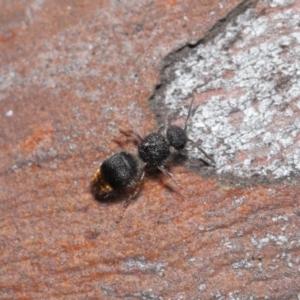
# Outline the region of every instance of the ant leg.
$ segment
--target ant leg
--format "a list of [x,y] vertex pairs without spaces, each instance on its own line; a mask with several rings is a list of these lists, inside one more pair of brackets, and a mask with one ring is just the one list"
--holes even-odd
[[163,131],[166,126],[165,124],[163,125],[162,125],[158,128],[157,132],[160,133]]
[[123,206],[124,211],[127,208],[131,201],[133,199],[137,196],[140,191],[141,183],[143,182],[145,175],[145,171],[143,171],[138,181],[137,186],[137,187],[132,194],[128,197]]
[[118,130],[123,134],[128,137],[132,136],[136,136],[134,137],[136,138],[141,142],[143,140],[141,136],[137,133],[134,131],[130,129],[126,130],[120,129]]
[[165,175],[172,180],[173,180],[174,183],[180,187],[182,186],[175,180],[175,179],[172,173],[167,170],[162,166],[157,166],[160,171]]
[[[190,142],[198,149],[209,159],[216,165],[216,163],[212,156],[211,156],[208,154],[200,147],[193,141],[189,139],[187,140]],[[207,163],[210,165],[212,164]]]
[[[162,166],[158,166],[158,169],[162,171],[164,175],[165,175],[171,179],[175,184],[181,188],[183,187],[178,183],[180,182],[177,182],[173,176],[173,174],[167,170]],[[183,196],[180,191],[177,191],[182,198],[183,198]]]
[[125,141],[121,141],[121,143],[119,140],[115,139],[114,140],[119,146],[123,151],[125,151],[123,145],[129,141],[135,145],[135,146],[142,141],[142,137],[137,133],[132,130],[127,130],[119,129],[120,133],[121,133],[126,137],[128,137],[128,140],[127,138],[125,143]]
[[[137,133],[136,133],[132,130],[127,130],[119,129],[120,133],[121,133],[127,137],[133,137],[129,140],[134,143],[138,142],[138,143],[142,141],[142,140],[141,136]],[[123,146],[126,142],[122,141],[124,140],[114,139],[112,140],[123,150],[121,151],[125,151],[124,147]]]
[[118,221],[115,222],[119,223],[123,217],[124,213],[126,209],[129,205],[132,199],[133,199],[137,196],[140,191],[141,184],[144,179],[145,175],[145,172],[144,169],[138,181],[137,187],[132,194],[128,197],[123,205],[121,214],[120,215]]

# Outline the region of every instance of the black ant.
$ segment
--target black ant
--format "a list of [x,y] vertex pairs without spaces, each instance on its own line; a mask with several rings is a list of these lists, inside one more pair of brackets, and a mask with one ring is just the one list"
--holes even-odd
[[120,130],[126,136],[134,135],[139,141],[137,155],[124,151],[115,154],[103,161],[93,178],[91,182],[91,190],[95,197],[101,200],[117,196],[123,193],[130,194],[124,206],[125,208],[130,201],[138,194],[141,183],[144,179],[146,166],[152,166],[156,167],[177,184],[172,174],[165,168],[185,147],[188,142],[192,142],[205,156],[215,163],[214,159],[205,152],[202,148],[197,146],[194,142],[189,139],[186,132],[188,123],[192,110],[194,97],[189,108],[188,114],[184,128],[174,125],[169,126],[163,134],[159,131],[148,135],[143,139],[140,135],[131,130],[126,131]]

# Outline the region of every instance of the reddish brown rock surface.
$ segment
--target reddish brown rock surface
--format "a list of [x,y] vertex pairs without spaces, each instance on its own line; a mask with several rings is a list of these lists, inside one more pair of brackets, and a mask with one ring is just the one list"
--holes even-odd
[[[163,59],[170,53],[188,44],[195,44],[221,19],[227,18],[230,12],[242,13],[252,6],[257,17],[271,15],[274,11],[299,14],[299,4],[295,1],[183,1],[42,1],[32,0],[24,2],[0,0],[0,39],[0,162],[0,299],[286,299],[300,299],[300,232],[299,181],[296,175],[265,185],[254,184],[250,179],[236,178],[239,186],[218,173],[218,165],[208,178],[194,174],[182,167],[173,167],[172,171],[181,188],[162,176],[148,176],[138,197],[127,209],[119,223],[123,203],[97,203],[88,190],[89,180],[102,160],[121,149],[115,140],[123,140],[118,128],[134,128],[144,135],[156,129],[155,116],[149,110],[147,101],[159,83]],[[237,156],[241,162],[249,156],[241,151]],[[220,33],[224,28],[221,21],[215,30]],[[130,143],[121,143],[127,149],[134,149]],[[274,124],[274,128],[285,126],[283,122]],[[201,95],[196,97],[197,105],[201,105]],[[287,84],[287,78],[280,83]],[[228,79],[232,75],[228,69]]]

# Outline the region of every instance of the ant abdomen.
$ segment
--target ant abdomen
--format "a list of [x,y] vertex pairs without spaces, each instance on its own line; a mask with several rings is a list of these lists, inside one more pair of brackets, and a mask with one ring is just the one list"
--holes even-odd
[[122,152],[115,154],[103,161],[99,168],[95,174],[91,182],[91,190],[95,197],[99,199],[104,199],[116,196],[123,192],[127,193],[126,192],[130,190],[135,188],[140,182],[143,175],[143,168],[142,164],[137,156],[132,154],[128,152]]

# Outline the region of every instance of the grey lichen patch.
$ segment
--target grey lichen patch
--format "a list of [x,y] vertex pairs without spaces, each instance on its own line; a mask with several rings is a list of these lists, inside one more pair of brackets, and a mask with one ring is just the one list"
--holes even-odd
[[137,292],[133,294],[135,298],[146,300],[163,300],[163,297],[159,296],[154,293],[152,289],[149,289],[144,291],[138,292]]
[[296,1],[294,0],[263,0],[264,3],[271,6],[271,7],[282,6],[287,6],[294,3]]
[[[230,174],[241,177],[261,176],[276,179],[287,177],[300,171],[300,89],[299,81],[300,73],[300,35],[299,31],[300,9],[298,5],[290,9],[291,1],[263,1],[258,5],[266,7],[261,15],[252,7],[246,8],[236,16],[228,18],[226,26],[220,26],[192,48],[186,48],[169,57],[162,75],[162,84],[151,99],[151,107],[160,107],[159,122],[164,122],[161,105],[165,105],[169,115],[178,115],[178,122],[173,117],[173,122],[181,123],[186,118],[188,105],[194,94],[196,110],[189,123],[188,136],[207,152],[215,156],[217,174]],[[189,147],[189,156],[193,159],[199,158],[200,154],[194,146]]]
[[256,237],[251,238],[251,243],[259,249],[263,248],[264,247],[269,243],[272,242],[277,244],[278,245],[282,245],[288,242],[288,237],[282,235],[276,236],[272,234],[267,234],[266,236],[260,239],[259,239]]
[[155,273],[159,275],[157,276],[163,277],[164,275],[165,268],[168,264],[166,263],[150,262],[145,259],[145,257],[141,257],[134,259],[130,259],[123,263],[125,273],[131,272],[134,270],[140,270],[141,272],[148,273]]

